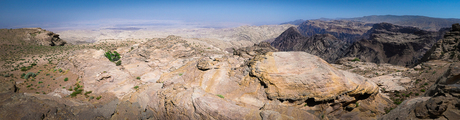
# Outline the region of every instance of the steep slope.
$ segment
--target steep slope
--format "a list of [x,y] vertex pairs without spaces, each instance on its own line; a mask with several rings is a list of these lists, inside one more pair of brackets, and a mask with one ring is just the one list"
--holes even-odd
[[406,27],[394,25],[387,23],[380,23],[374,25],[372,29],[367,32],[365,37],[366,39],[355,42],[347,51],[344,55],[344,57],[356,57],[364,61],[378,63],[388,63],[396,65],[409,66],[416,64],[419,59],[422,58],[425,53],[434,43],[438,34],[435,32],[431,32],[423,30],[413,27]]
[[307,20],[298,26],[298,29],[301,34],[308,37],[313,36],[316,34],[330,34],[341,40],[349,42],[353,42],[356,40],[370,29],[372,28],[372,24],[367,24],[363,22],[352,21],[342,20],[333,20],[329,21],[317,20]]
[[17,44],[31,44],[35,45],[52,46],[62,46],[66,44],[67,42],[59,38],[59,35],[49,31],[39,28],[21,28],[19,29],[0,29],[0,36],[5,37],[0,42],[0,44],[8,44],[12,45]]
[[353,18],[345,18],[345,20],[351,20],[364,22],[373,23],[379,23],[384,22],[405,26],[412,26],[419,27],[420,29],[432,31],[437,31],[442,28],[451,26],[451,24],[458,23],[460,22],[460,19],[452,19],[454,18],[449,19],[439,18],[435,18],[423,16],[403,15],[404,16],[390,15],[371,15],[373,16],[368,16]]
[[342,40],[338,39],[334,36],[329,34],[316,34],[311,37],[306,37],[300,34],[295,27],[291,27],[279,36],[270,44],[281,51],[304,51],[311,54],[318,56],[323,59],[330,63],[333,62],[338,59],[342,55],[344,50],[346,49],[349,44]]
[[[427,60],[419,65],[428,67],[422,68],[427,71],[433,69],[431,68],[438,70],[428,74],[430,74],[427,80],[434,81],[433,83],[422,97],[419,97],[402,102],[400,106],[390,112],[381,118],[381,120],[394,119],[443,119],[454,120],[459,118],[460,114],[460,101],[459,97],[460,93],[460,68],[459,70],[460,63],[457,58],[459,41],[460,39],[460,24],[453,24],[450,32],[447,32],[443,39],[438,41],[436,45],[431,49],[435,52],[428,52],[426,56],[430,56]],[[445,51],[445,55],[441,53]],[[422,89],[424,93],[426,89]]]

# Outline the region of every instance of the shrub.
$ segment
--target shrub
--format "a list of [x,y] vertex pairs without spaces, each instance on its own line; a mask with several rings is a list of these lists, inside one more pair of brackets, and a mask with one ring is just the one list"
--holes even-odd
[[138,89],[139,87],[140,86],[135,86],[134,89]]
[[358,58],[356,58],[351,61],[355,62],[356,61],[360,61],[360,59]]
[[10,77],[11,75],[7,73],[2,76],[6,77]]
[[421,92],[425,92],[425,89],[421,89]]
[[64,80],[64,81],[68,81],[68,80],[67,76]]
[[118,61],[120,58],[120,54],[118,52],[114,51],[113,53],[110,51],[109,51],[105,53],[105,57],[109,59],[110,61],[115,62],[113,61]]
[[221,98],[224,98],[224,96],[219,94],[217,96]]
[[141,78],[140,77],[136,77],[136,79],[140,80]]
[[95,99],[99,100],[102,96],[99,96]]
[[71,95],[71,97],[74,97],[78,94],[82,94],[80,93],[84,90],[82,89],[77,89],[69,95]]
[[121,60],[117,62],[116,61],[116,66],[120,66],[121,64]]
[[92,91],[87,91],[89,92],[85,92],[84,96],[85,95],[92,93]]
[[30,72],[26,74],[25,74],[23,78],[26,79],[31,78],[29,77],[34,77],[38,74],[32,73],[34,72]]

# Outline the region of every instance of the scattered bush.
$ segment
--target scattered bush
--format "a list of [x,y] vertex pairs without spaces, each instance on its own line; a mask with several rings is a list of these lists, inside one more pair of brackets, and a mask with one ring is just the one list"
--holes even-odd
[[425,89],[421,89],[421,92],[425,92]]
[[224,98],[224,96],[219,94],[217,94],[218,97],[223,98]]
[[105,53],[105,57],[109,59],[109,60],[113,62],[116,61],[117,61],[121,58],[119,53],[115,51],[113,53],[110,51],[109,51]]
[[96,99],[98,100],[101,99],[102,96],[98,96]]
[[82,94],[80,93],[84,90],[82,89],[76,89],[73,93],[69,94],[72,96],[70,97],[74,97],[78,94]]
[[67,76],[64,80],[64,81],[68,81],[68,80]]
[[355,62],[356,61],[360,61],[360,59],[358,58],[356,58],[351,61]]
[[136,79],[140,80],[141,78],[140,77],[136,77]]
[[30,72],[26,74],[22,77],[25,79],[27,79],[31,77],[36,77],[34,76],[38,75],[32,72]]
[[116,66],[120,66],[121,64],[121,60],[117,62],[116,61]]
[[134,89],[138,89],[140,87],[138,86],[134,86]]
[[87,91],[89,92],[85,92],[84,96],[85,95],[92,93],[92,91]]

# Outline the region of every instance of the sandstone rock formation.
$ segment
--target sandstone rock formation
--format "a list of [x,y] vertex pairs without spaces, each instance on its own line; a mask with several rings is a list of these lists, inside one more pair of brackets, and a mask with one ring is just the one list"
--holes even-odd
[[[72,52],[63,60],[58,63],[57,68],[67,69],[78,76],[79,83],[85,91],[92,91],[91,94],[104,96],[100,101],[84,101],[67,96],[66,89],[56,88],[50,95],[14,93],[1,93],[0,108],[3,119],[153,119],[313,119],[355,119],[359,118],[374,119],[383,115],[385,107],[391,104],[391,100],[380,93],[377,85],[364,77],[335,68],[320,58],[304,52],[279,52],[267,43],[261,43],[254,46],[234,50],[234,55],[220,49],[200,46],[176,36],[169,36],[165,38],[152,39],[127,47],[121,47],[115,50],[121,54],[122,64],[118,66],[104,57],[105,50],[85,49]],[[26,101],[27,107],[21,107],[20,101]],[[21,112],[7,110],[16,107]],[[60,94],[65,97],[58,97],[53,94]]]
[[[325,101],[335,99],[339,96],[346,94],[350,96],[378,93],[378,88],[375,83],[368,81],[364,78],[355,74],[350,73],[338,70],[335,68],[329,66],[327,62],[318,57],[309,54],[304,52],[277,52],[273,53],[269,53],[263,56],[257,56],[250,63],[251,73],[249,74],[256,77],[263,82],[266,87],[266,91],[268,99],[275,99],[297,101],[303,101],[312,98],[316,101]],[[303,60],[301,61],[295,61],[297,60]]]

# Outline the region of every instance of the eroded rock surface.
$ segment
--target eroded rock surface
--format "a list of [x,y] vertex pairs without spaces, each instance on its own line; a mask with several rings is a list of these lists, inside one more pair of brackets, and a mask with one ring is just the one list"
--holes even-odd
[[[382,117],[381,119],[450,119],[458,119],[460,116],[460,110],[458,107],[460,104],[460,84],[459,79],[460,74],[459,70],[460,64],[452,61],[457,61],[457,58],[453,57],[452,58],[440,56],[435,52],[427,52],[427,56],[432,56],[427,60],[431,60],[421,64],[420,69],[425,69],[421,66],[429,66],[430,70],[432,66],[435,67],[439,67],[444,69],[437,71],[441,73],[437,74],[433,71],[432,79],[436,80],[435,84],[431,85],[422,98],[415,98],[404,102],[399,106],[388,114]],[[451,32],[446,33],[443,40],[439,41],[436,46],[433,46],[432,50],[438,51],[439,50],[455,53],[456,48],[452,46],[459,44],[454,42],[455,43],[448,44],[444,42],[456,39],[460,35],[455,33],[455,29],[452,29]],[[459,25],[454,23],[453,28]]]
[[378,88],[376,84],[367,80],[363,77],[348,72],[342,71],[330,66],[327,62],[316,56],[303,52],[277,52],[273,53],[268,53],[267,55],[255,57],[253,61],[250,62],[251,73],[250,74],[255,76],[261,80],[265,85],[268,98],[273,99],[304,101],[310,98],[314,98],[315,101],[321,101],[334,99],[338,96],[346,94],[351,95],[373,94],[378,93]]
[[[66,69],[78,75],[84,90],[96,95],[104,95],[102,102],[90,102],[76,100],[66,96],[36,95],[40,100],[45,99],[52,101],[43,105],[58,108],[69,106],[70,114],[64,110],[59,110],[64,116],[59,118],[80,119],[252,119],[346,119],[363,118],[374,119],[382,115],[385,107],[392,102],[380,93],[376,84],[359,75],[339,70],[320,58],[304,52],[279,52],[267,43],[258,44],[252,47],[237,49],[234,55],[221,50],[197,46],[177,36],[170,36],[166,38],[154,39],[135,45],[116,49],[121,55],[122,64],[117,66],[104,56],[105,50],[87,49],[73,52],[58,64],[58,68]],[[45,118],[57,118],[55,117],[46,117],[48,113],[29,111],[29,113],[37,113],[33,118],[45,115]],[[16,119],[15,115],[8,111],[2,110],[7,114],[12,114],[12,119]],[[2,99],[17,99],[9,96]],[[40,101],[29,104],[39,105]]]

